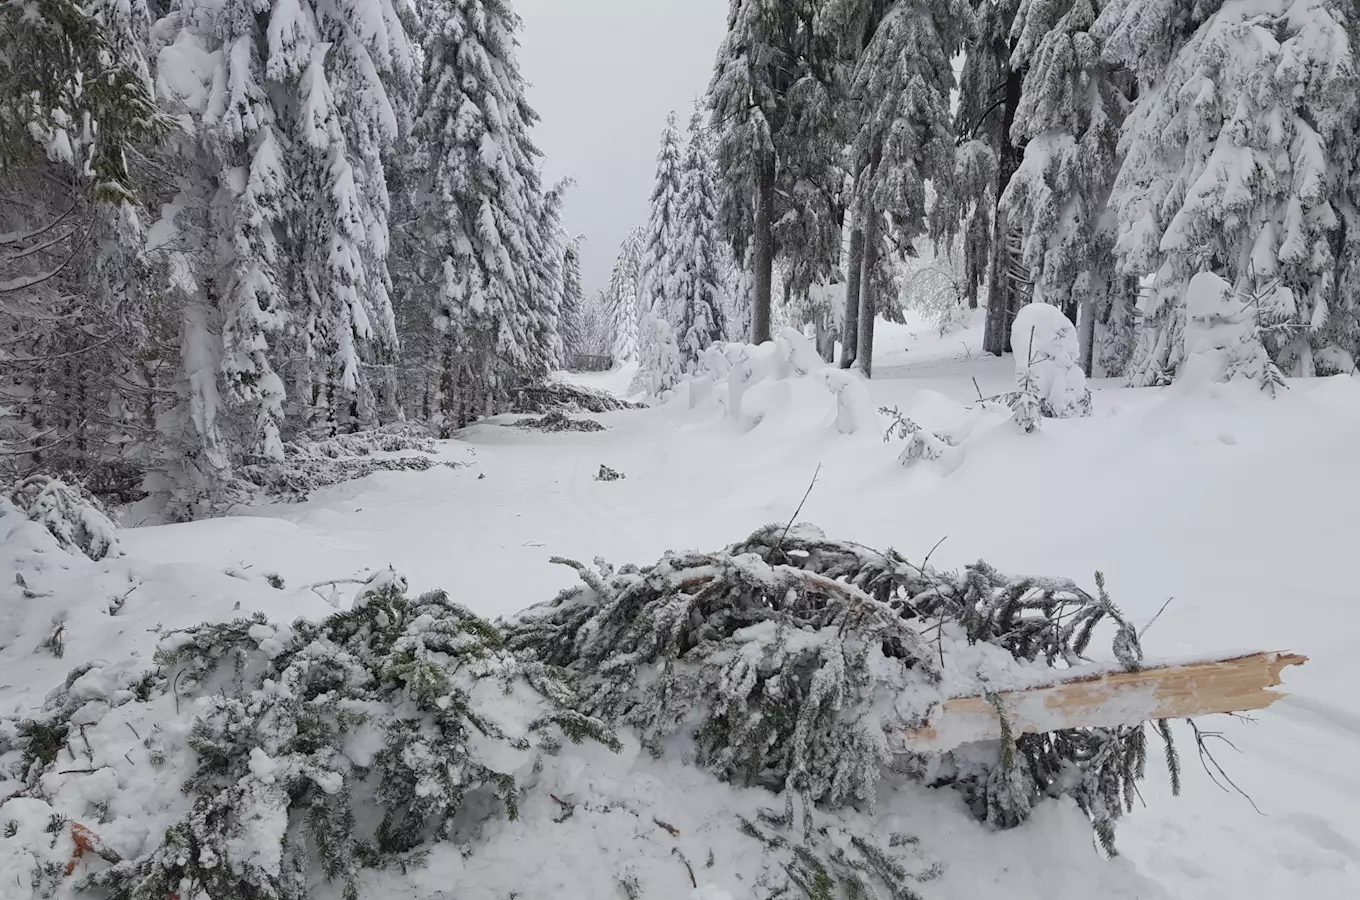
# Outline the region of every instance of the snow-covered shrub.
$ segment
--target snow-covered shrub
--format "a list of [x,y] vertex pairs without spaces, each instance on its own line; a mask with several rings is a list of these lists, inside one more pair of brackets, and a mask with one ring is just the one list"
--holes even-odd
[[1017,383],[1021,392],[1034,394],[1038,401],[1040,415],[1051,418],[1065,418],[1091,415],[1091,398],[1080,363],[1079,338],[1075,327],[1056,306],[1035,302],[1022,307],[1012,324],[1011,339],[1015,362]]
[[546,432],[597,432],[604,431],[605,427],[598,422],[590,419],[580,419],[570,418],[560,410],[554,410],[539,418],[531,418],[518,421],[514,423],[515,427]]
[[377,456],[373,454],[416,450],[422,454],[434,453],[435,441],[424,427],[403,423],[351,434],[343,434],[320,440],[301,438],[282,445],[283,459],[279,461],[257,458],[238,469],[239,482],[246,490],[259,489],[269,496],[282,498],[290,502],[303,502],[314,490],[364,477],[379,471],[425,471],[437,466],[460,467],[462,463],[435,460],[426,455],[393,457]]
[[1237,296],[1228,282],[1214,273],[1202,272],[1190,279],[1185,292],[1186,323],[1183,336],[1185,357],[1178,374],[1178,382],[1192,387],[1241,378],[1253,381],[1271,392],[1284,384],[1282,375],[1270,358],[1261,339],[1256,305],[1248,299]]
[[646,405],[622,400],[604,392],[563,383],[549,383],[516,389],[512,393],[511,412],[523,414],[546,414],[555,410],[567,413],[602,413],[625,409],[644,409]]
[[328,438],[315,440],[300,437],[283,445],[282,449],[285,458],[341,458],[367,456],[377,452],[393,452],[413,450],[428,453],[434,452],[435,444],[433,435],[423,426],[407,423],[397,423],[369,430],[346,434],[338,434]]
[[757,821],[741,819],[741,832],[763,844],[765,855],[783,868],[787,883],[766,885],[775,890],[768,896],[779,897],[796,889],[809,898],[861,897],[874,898],[885,896],[892,900],[920,900],[918,885],[938,879],[945,871],[941,864],[924,862],[916,836],[894,833],[887,835],[848,832],[842,829],[819,829],[810,834],[799,834],[791,822],[776,813],[763,809]]
[[194,712],[187,738],[193,768],[182,785],[192,807],[146,852],[91,873],[77,885],[119,900],[176,897],[303,899],[320,876],[342,884],[346,898],[358,897],[357,877],[364,867],[419,863],[419,850],[431,841],[451,839],[496,808],[515,817],[521,773],[530,773],[539,754],[556,752],[566,740],[596,739],[615,749],[618,741],[601,722],[573,711],[575,700],[566,684],[543,662],[505,650],[500,631],[438,592],[409,598],[404,580],[389,571],[375,575],[361,590],[352,608],[318,623],[273,624],[262,615],[166,634],[156,654],[157,668],[90,703],[80,687],[96,667],[79,669],[17,736],[33,784],[59,761],[58,754],[82,725],[94,724],[112,706],[169,701]]
[[910,418],[905,416],[895,407],[879,409],[881,414],[893,421],[884,436],[885,442],[895,438],[907,441],[907,445],[899,456],[899,462],[905,467],[910,467],[923,460],[936,463],[942,474],[950,474],[963,462],[964,452],[950,435],[942,434],[924,428]]
[[836,397],[836,428],[842,434],[866,432],[876,432],[880,427],[879,417],[870,392],[860,376],[855,372],[828,365],[816,370],[816,378]]
[[[1136,669],[1142,656],[1136,632],[1101,589],[1094,597],[1066,578],[1009,578],[980,562],[954,574],[912,564],[899,554],[826,539],[815,527],[773,525],[718,553],[669,554],[652,566],[596,567],[559,559],[579,571],[584,584],[505,622],[509,648],[533,650],[543,661],[569,671],[587,714],[636,729],[644,745],[657,753],[679,750],[725,780],[786,791],[785,819],[791,820],[794,796],[803,800],[805,832],[813,804],[872,803],[881,770],[894,756],[892,736],[921,722],[941,695],[987,694],[1028,668],[1076,666],[1102,621],[1115,624],[1114,654],[1122,665]],[[981,750],[978,745],[916,770],[924,780],[961,787],[979,817],[1000,826],[1015,825],[1043,796],[1073,796],[1105,840],[1143,772],[1147,741],[1142,727],[1014,736]]]
[[[109,519],[101,503],[85,489],[46,475],[31,475],[17,482],[8,492],[8,499],[18,513],[44,526],[66,551],[83,554],[96,561],[118,552],[117,526]],[[0,516],[5,513],[0,506]]]
[[818,352],[812,340],[797,329],[785,326],[776,337],[777,356],[791,369],[790,375],[794,377],[803,377],[819,370],[828,365]]
[[259,463],[242,466],[238,472],[243,481],[260,489],[267,495],[291,502],[304,502],[315,490],[365,477],[380,471],[426,471],[437,466],[458,467],[463,463],[448,461],[436,461],[427,456],[341,458],[296,456],[279,463]]

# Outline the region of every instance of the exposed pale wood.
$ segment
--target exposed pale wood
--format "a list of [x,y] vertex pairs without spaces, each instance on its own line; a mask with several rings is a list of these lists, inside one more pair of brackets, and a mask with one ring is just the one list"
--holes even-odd
[[[1218,713],[1245,712],[1264,709],[1285,694],[1269,689],[1281,684],[1282,669],[1307,662],[1307,658],[1282,650],[1182,665],[1154,667],[1135,672],[1117,672],[1095,676],[1088,675],[1042,687],[999,694],[999,699],[1013,733],[1038,733],[1078,727],[1111,727],[1167,718],[1186,718]],[[942,753],[969,742],[1001,738],[1000,719],[992,698],[973,696],[950,699],[935,707],[926,725],[906,732],[904,751]]]

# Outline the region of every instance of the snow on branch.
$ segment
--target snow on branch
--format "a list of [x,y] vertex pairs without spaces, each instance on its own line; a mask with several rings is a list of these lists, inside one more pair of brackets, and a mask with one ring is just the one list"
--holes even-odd
[[102,504],[84,488],[47,475],[29,475],[8,490],[8,500],[22,516],[45,527],[63,549],[72,553],[80,553],[96,561],[119,553],[118,546],[117,526],[107,515]]
[[[505,622],[510,649],[529,650],[571,674],[586,713],[636,730],[652,752],[687,754],[724,780],[784,791],[789,817],[795,796],[802,800],[807,828],[814,804],[872,804],[880,772],[896,758],[918,759],[909,769],[932,784],[955,784],[978,816],[999,826],[1019,824],[1042,797],[1071,794],[1112,850],[1113,822],[1130,807],[1147,759],[1146,723],[1161,707],[1149,706],[1131,723],[1073,718],[1044,731],[1009,725],[999,709],[980,746],[924,746],[907,738],[930,723],[948,697],[989,698],[1092,673],[1088,652],[1099,629],[1110,629],[1112,662],[1096,670],[1136,672],[1145,666],[1138,633],[1110,598],[1098,573],[1094,594],[1066,578],[1006,576],[981,561],[953,574],[914,564],[899,554],[828,539],[814,527],[771,525],[721,552],[669,554],[650,567],[595,565],[557,560],[578,570],[584,584]],[[948,759],[926,762],[922,752]],[[1175,716],[1194,712],[1178,705]]]

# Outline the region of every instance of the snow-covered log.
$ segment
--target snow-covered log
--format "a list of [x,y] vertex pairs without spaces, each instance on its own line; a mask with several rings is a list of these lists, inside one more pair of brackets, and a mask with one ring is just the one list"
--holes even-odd
[[1282,669],[1307,662],[1307,657],[1282,651],[1271,651],[1184,664],[1149,667],[1136,671],[1085,673],[1046,685],[985,696],[954,697],[938,705],[931,713],[926,724],[906,731],[902,750],[915,753],[942,753],[971,742],[1001,740],[1004,724],[1014,734],[1034,734],[1078,728],[1110,728],[1136,725],[1140,722],[1262,710],[1286,695],[1269,689],[1281,684]]

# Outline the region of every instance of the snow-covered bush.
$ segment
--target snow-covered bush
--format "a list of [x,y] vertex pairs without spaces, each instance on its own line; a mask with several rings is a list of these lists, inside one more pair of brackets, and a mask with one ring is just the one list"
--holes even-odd
[[1011,338],[1019,390],[1037,396],[1040,415],[1051,418],[1065,418],[1091,415],[1091,398],[1080,362],[1079,338],[1075,327],[1057,307],[1037,302],[1024,306],[1016,316],[1012,326]]
[[566,413],[602,413],[625,409],[643,409],[646,405],[622,400],[607,393],[564,383],[548,383],[529,386],[512,391],[511,412],[523,414],[545,414],[556,410]]
[[879,431],[880,426],[879,417],[869,390],[858,373],[829,365],[825,365],[816,372],[816,378],[836,397],[836,427],[841,434],[848,434]]
[[524,419],[514,423],[515,427],[532,430],[555,433],[572,431],[577,432],[597,432],[604,431],[605,427],[598,422],[590,419],[578,419],[569,417],[560,410],[554,410],[541,417]]
[[316,440],[300,437],[283,445],[282,450],[285,458],[341,458],[367,456],[377,452],[395,452],[411,450],[432,453],[435,447],[434,436],[423,426],[406,423],[398,423],[369,430],[345,434],[338,434],[328,438]]
[[[46,475],[31,475],[21,480],[8,491],[8,501],[19,514],[44,526],[66,551],[83,554],[96,561],[119,553],[117,527],[107,515],[101,503],[85,489]],[[0,505],[0,516],[4,515],[4,508]]]
[[1195,386],[1241,378],[1251,380],[1272,392],[1284,383],[1282,375],[1270,358],[1261,339],[1256,306],[1249,299],[1237,296],[1228,282],[1216,274],[1203,271],[1189,280],[1185,294],[1186,323],[1183,337],[1185,357],[1177,377],[1179,383]]
[[[182,784],[191,809],[139,853],[89,874],[77,886],[120,900],[171,897],[305,899],[318,876],[341,883],[346,897],[356,898],[358,873],[365,867],[419,863],[419,850],[431,841],[455,839],[497,808],[512,819],[516,815],[520,779],[543,753],[554,753],[567,740],[595,739],[617,748],[616,738],[600,721],[575,713],[572,692],[550,668],[530,657],[506,651],[500,631],[437,591],[410,599],[404,580],[389,571],[375,575],[361,590],[352,608],[321,622],[271,623],[262,615],[165,634],[156,654],[156,669],[92,700],[84,684],[102,674],[92,665],[79,670],[48,700],[42,713],[17,729],[30,789],[55,765],[64,746],[117,705],[144,703],[194,711],[187,738],[192,770]],[[148,737],[153,755],[165,753]]]
[[379,471],[425,471],[438,466],[459,467],[461,463],[435,460],[426,455],[390,457],[373,454],[415,450],[423,454],[434,453],[434,438],[421,426],[401,424],[350,434],[343,434],[320,440],[298,439],[282,445],[283,459],[279,461],[258,458],[238,469],[239,481],[248,490],[262,490],[266,495],[294,502],[304,502],[314,490],[364,477]]
[[[814,804],[873,803],[880,772],[896,755],[891,737],[921,722],[936,697],[997,691],[1027,668],[1077,666],[1100,623],[1115,624],[1114,654],[1122,665],[1136,669],[1142,657],[1137,634],[1102,590],[1093,596],[1065,578],[1008,578],[980,561],[957,574],[912,564],[899,554],[826,539],[815,527],[771,525],[721,552],[672,554],[645,568],[559,561],[578,569],[584,584],[505,622],[510,650],[529,650],[570,674],[587,714],[636,729],[644,745],[659,754],[679,751],[725,780],[785,791],[785,820],[792,820],[794,797],[802,798],[806,832]],[[1010,736],[988,751],[976,747],[914,770],[926,781],[960,786],[977,816],[1002,827],[1017,824],[1042,797],[1068,793],[1088,813],[1106,845],[1142,771],[1147,739],[1142,727]]]
[[904,415],[895,407],[879,409],[880,413],[892,420],[892,424],[883,437],[886,442],[895,438],[907,441],[907,445],[899,456],[899,462],[906,468],[923,461],[935,462],[943,475],[951,474],[962,463],[964,452],[950,435],[938,433],[924,428],[910,418]]

